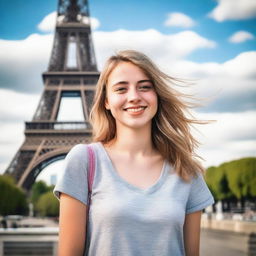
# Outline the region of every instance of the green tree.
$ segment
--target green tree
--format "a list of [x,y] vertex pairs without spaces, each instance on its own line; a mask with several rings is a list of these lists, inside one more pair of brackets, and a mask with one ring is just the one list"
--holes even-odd
[[250,199],[256,196],[256,157],[249,157],[224,163],[217,167],[211,167],[207,169],[206,174],[206,181],[215,198],[218,200],[223,200],[233,198],[240,200],[245,199]]
[[211,167],[207,169],[205,177],[207,183],[209,187],[209,188],[213,194],[214,198],[218,200],[222,200],[230,198],[234,195],[233,194],[229,187],[229,182],[225,172],[223,168],[219,167]]
[[14,181],[13,178],[7,175],[0,175],[0,192],[1,190],[0,197],[0,215],[7,215],[18,214],[22,215],[27,214],[28,210],[28,204],[26,199],[26,195],[21,189],[16,186]]
[[31,196],[30,198],[32,203],[35,205],[39,199],[41,195],[43,195],[45,193],[50,191],[51,187],[50,187],[43,181],[37,181],[39,182],[35,182],[32,187],[31,192]]
[[54,196],[51,190],[48,192],[41,195],[36,205],[36,207],[38,211],[41,216],[55,217],[59,215],[59,203],[57,199]]
[[206,171],[205,176],[205,180],[208,186],[214,197],[214,198],[218,199],[217,196],[217,189],[215,185],[216,183],[216,172],[217,168],[213,166],[211,167],[209,167]]
[[245,198],[255,197],[256,196],[255,189],[254,189],[256,185],[256,158],[250,157],[252,158],[244,158],[239,160],[235,160],[224,164],[225,166],[227,176],[229,180],[230,186],[231,191],[235,194],[238,199]]

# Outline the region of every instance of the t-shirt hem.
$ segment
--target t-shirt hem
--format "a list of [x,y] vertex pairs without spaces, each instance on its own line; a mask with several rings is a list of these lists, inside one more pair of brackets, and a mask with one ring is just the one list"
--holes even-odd
[[213,197],[208,198],[206,201],[205,201],[202,203],[191,208],[186,211],[186,214],[192,213],[197,211],[205,209],[206,207],[211,205],[214,204],[214,200]]
[[64,189],[56,189],[56,190],[54,189],[53,193],[55,197],[59,200],[60,200],[60,194],[63,193],[64,193],[81,202],[87,206],[88,204],[87,202],[75,194],[71,192]]

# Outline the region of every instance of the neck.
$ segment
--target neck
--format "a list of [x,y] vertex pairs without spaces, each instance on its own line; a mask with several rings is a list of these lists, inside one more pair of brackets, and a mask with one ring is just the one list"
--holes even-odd
[[128,154],[130,156],[136,156],[140,155],[143,156],[150,155],[152,154],[154,150],[153,148],[153,144],[151,136],[151,126],[147,126],[149,127],[145,127],[142,129],[132,129],[128,127],[122,127],[122,129],[117,129],[117,134],[116,138],[108,145],[116,151]]

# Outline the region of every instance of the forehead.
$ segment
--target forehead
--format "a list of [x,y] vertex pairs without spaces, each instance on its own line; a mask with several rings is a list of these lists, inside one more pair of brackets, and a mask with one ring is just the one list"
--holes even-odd
[[107,85],[108,84],[112,84],[122,81],[134,82],[145,79],[149,79],[149,78],[141,68],[137,66],[130,62],[120,62],[111,72],[108,77]]

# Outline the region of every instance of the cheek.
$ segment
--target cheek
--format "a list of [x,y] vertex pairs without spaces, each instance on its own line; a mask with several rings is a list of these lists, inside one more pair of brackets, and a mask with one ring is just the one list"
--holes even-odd
[[110,95],[107,100],[108,109],[110,109],[114,111],[115,111],[116,108],[118,108],[122,107],[123,101],[123,97],[120,97],[120,95]]
[[154,109],[154,113],[155,111],[154,116],[155,116],[157,112],[158,108],[158,98],[156,94],[157,93],[155,93],[151,95],[150,100],[152,105]]
[[151,104],[156,106],[157,109],[158,102],[158,98],[156,93],[154,92],[153,92],[148,95],[147,96],[148,100]]

